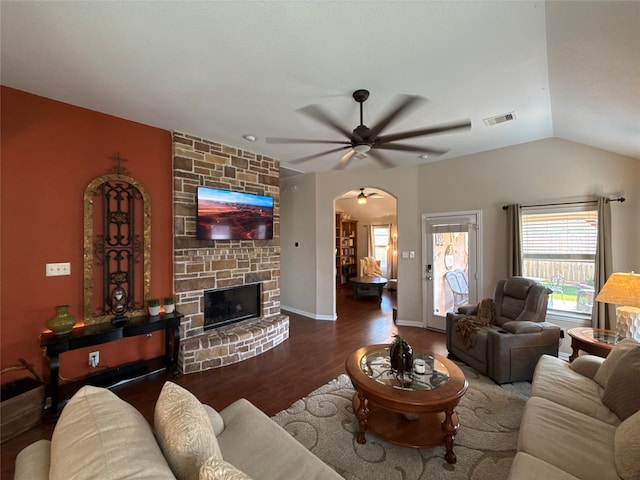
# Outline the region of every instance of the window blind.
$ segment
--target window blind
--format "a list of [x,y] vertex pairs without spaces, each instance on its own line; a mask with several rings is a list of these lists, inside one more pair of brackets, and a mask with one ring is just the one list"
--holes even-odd
[[587,211],[541,212],[522,212],[522,241],[523,255],[525,259],[556,260],[593,260],[595,257],[597,241],[597,210],[588,210]]

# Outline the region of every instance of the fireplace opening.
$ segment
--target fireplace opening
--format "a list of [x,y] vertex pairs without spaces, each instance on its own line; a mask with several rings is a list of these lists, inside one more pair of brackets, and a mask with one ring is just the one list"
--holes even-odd
[[248,284],[220,289],[208,290],[204,292],[204,330],[219,327],[251,318],[261,317],[261,283]]

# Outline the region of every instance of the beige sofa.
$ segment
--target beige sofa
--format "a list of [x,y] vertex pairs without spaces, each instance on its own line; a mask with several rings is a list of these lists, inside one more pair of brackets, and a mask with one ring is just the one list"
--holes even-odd
[[640,344],[629,338],[617,344],[606,359],[590,355],[583,355],[570,364],[548,354],[541,357],[535,369],[530,398],[527,402],[521,424],[518,443],[518,451],[512,465],[509,478],[515,480],[554,479],[561,480],[640,480]]
[[72,479],[130,480],[135,479],[161,480],[165,479],[196,480],[226,479],[233,480],[318,479],[337,480],[342,478],[248,401],[242,398],[220,412],[200,403],[190,392],[172,382],[166,382],[156,404],[153,429],[137,410],[107,389],[88,386],[82,388],[67,404],[57,422],[51,441],[41,440],[25,448],[16,458],[15,480]]

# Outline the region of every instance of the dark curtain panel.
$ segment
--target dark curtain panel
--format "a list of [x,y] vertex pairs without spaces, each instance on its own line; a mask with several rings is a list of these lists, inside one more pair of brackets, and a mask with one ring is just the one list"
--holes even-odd
[[521,230],[521,209],[519,204],[507,205],[507,233],[508,237],[507,242],[507,257],[508,263],[507,274],[509,277],[522,275],[522,253]]
[[[613,272],[612,263],[611,230],[611,219],[610,200],[605,197],[599,197],[597,202],[598,218],[598,235],[595,262],[594,287],[594,299],[604,285],[606,281]],[[592,313],[592,328],[614,329],[615,307],[609,304],[594,301]]]

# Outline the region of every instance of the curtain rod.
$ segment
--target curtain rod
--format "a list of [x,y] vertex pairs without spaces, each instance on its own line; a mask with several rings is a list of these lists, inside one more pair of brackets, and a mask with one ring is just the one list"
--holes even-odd
[[[520,206],[525,208],[534,207],[558,206],[562,205],[585,204],[597,203],[597,200],[591,200],[589,201],[584,201],[562,202],[556,203],[538,204],[526,205]],[[607,199],[608,202],[622,202],[626,201],[624,197],[618,197],[620,198]],[[508,205],[503,205],[502,209],[507,211]]]

